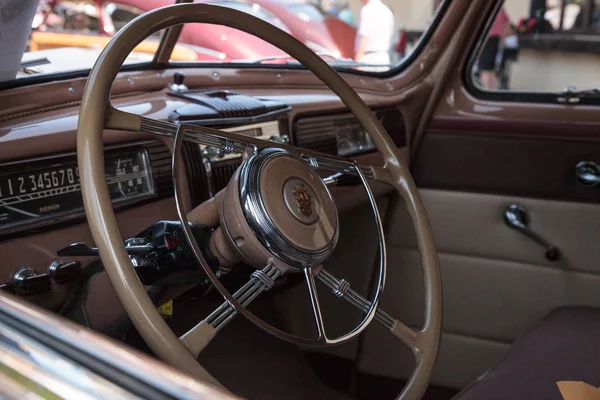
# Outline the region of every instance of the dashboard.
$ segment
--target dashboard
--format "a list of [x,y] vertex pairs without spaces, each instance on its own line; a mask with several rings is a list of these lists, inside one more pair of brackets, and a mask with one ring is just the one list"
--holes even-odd
[[[73,257],[58,257],[56,251],[74,242],[93,243],[84,215],[75,149],[76,145],[77,106],[68,101],[71,92],[67,91],[67,97],[56,107],[23,113],[15,112],[6,118],[6,110],[0,110],[0,251],[4,256],[0,271],[0,285],[14,279],[15,273],[27,268],[39,275],[47,274],[55,263],[70,265],[78,261],[84,266],[94,259]],[[161,90],[135,92],[114,100],[115,106],[124,110],[160,120],[212,127],[272,141],[354,158],[366,157],[365,164],[376,162],[377,156],[373,143],[337,98],[326,91],[284,90],[273,93],[272,89],[214,88],[181,92],[163,86]],[[131,238],[158,221],[177,220],[172,185],[171,140],[140,133],[106,130],[105,135],[105,173],[122,238]],[[222,150],[184,142],[182,158],[187,184],[183,190],[185,206],[189,209],[208,199],[225,186],[243,159],[237,154],[225,154]],[[405,146],[405,130],[402,115],[391,99],[384,101],[370,101],[375,112],[398,146]],[[70,280],[54,281],[42,293],[25,296],[30,300],[49,308],[60,309],[67,297]],[[106,294],[110,286],[105,276],[89,288],[89,296],[100,299],[88,305],[89,323],[95,327],[107,325],[107,321],[96,322],[91,316],[106,315]],[[121,309],[116,299],[113,308]],[[24,95],[23,105],[29,100]],[[348,194],[347,188],[338,188]]]
[[[179,100],[166,117],[172,122],[194,124],[211,127],[280,143],[290,143],[300,147],[340,156],[353,157],[375,152],[375,145],[352,114],[345,112],[325,113],[321,111],[302,114],[290,119],[292,107],[283,101],[243,94],[231,90],[210,89],[206,90],[171,90],[165,95]],[[80,222],[84,215],[76,153],[68,152],[0,163],[0,239],[16,232],[33,233],[60,225]],[[110,144],[105,150],[105,174],[110,196],[116,209],[172,196],[171,180],[170,151],[166,145],[155,140]],[[183,153],[186,172],[188,176],[191,206],[195,206],[208,199],[224,188],[241,162],[241,155],[233,153],[225,154],[223,150],[185,142]],[[405,145],[404,128],[401,114],[397,109],[388,107],[375,110],[376,115],[400,147]]]

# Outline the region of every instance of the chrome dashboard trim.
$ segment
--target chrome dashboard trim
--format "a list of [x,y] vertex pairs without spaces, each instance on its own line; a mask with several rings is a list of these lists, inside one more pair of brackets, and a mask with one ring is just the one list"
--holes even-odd
[[172,123],[153,119],[145,117],[141,117],[140,131],[174,139],[179,128],[183,130],[183,140],[193,143],[219,148],[225,148],[229,141],[233,141],[233,152],[253,154],[260,149],[270,147],[281,148],[295,154],[299,154],[315,168],[332,172],[342,172],[350,175],[359,176],[356,168],[360,168],[366,179],[375,179],[375,172],[372,166],[357,165],[345,158],[333,155],[328,155],[315,151],[299,148],[286,144],[281,144],[241,135],[234,133],[207,127],[186,124],[179,125]]
[[[255,136],[247,135],[259,139],[267,140],[272,136],[281,137],[278,120],[271,120],[269,121],[244,125],[239,125],[232,127],[222,129],[223,131],[228,132],[237,133],[241,135],[246,135],[242,132],[245,132],[256,129],[261,129],[261,135]],[[210,151],[203,151],[209,147],[204,145],[199,145],[203,155],[203,159],[205,159],[209,162],[218,165],[219,162],[228,160],[241,158],[241,154],[235,153],[233,147],[231,147],[231,142],[225,144],[225,148],[221,149],[215,148],[216,152],[212,155]],[[228,144],[230,147],[226,148]]]

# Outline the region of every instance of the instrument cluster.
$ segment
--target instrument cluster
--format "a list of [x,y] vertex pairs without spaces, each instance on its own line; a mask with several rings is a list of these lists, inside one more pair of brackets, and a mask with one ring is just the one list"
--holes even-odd
[[[0,166],[0,234],[24,230],[51,224],[74,218],[83,214],[83,204],[76,155],[71,153],[9,163]],[[105,154],[105,174],[111,200],[115,207],[140,201],[157,196],[155,185],[150,149],[142,145],[126,145],[107,149]]]

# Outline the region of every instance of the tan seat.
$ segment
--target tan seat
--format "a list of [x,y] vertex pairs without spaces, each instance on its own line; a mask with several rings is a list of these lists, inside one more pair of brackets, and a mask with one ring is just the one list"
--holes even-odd
[[554,400],[563,400],[555,382],[563,380],[584,381],[596,387],[600,385],[600,310],[586,307],[571,307],[554,310],[527,334],[518,340],[499,364],[453,398],[459,400],[483,399],[488,400]]

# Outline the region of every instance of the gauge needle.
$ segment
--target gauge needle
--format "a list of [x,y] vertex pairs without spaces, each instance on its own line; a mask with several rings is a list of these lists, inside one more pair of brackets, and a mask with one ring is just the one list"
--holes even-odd
[[2,205],[7,209],[18,213],[32,217],[40,217],[40,215],[29,212],[12,207],[7,205]]

